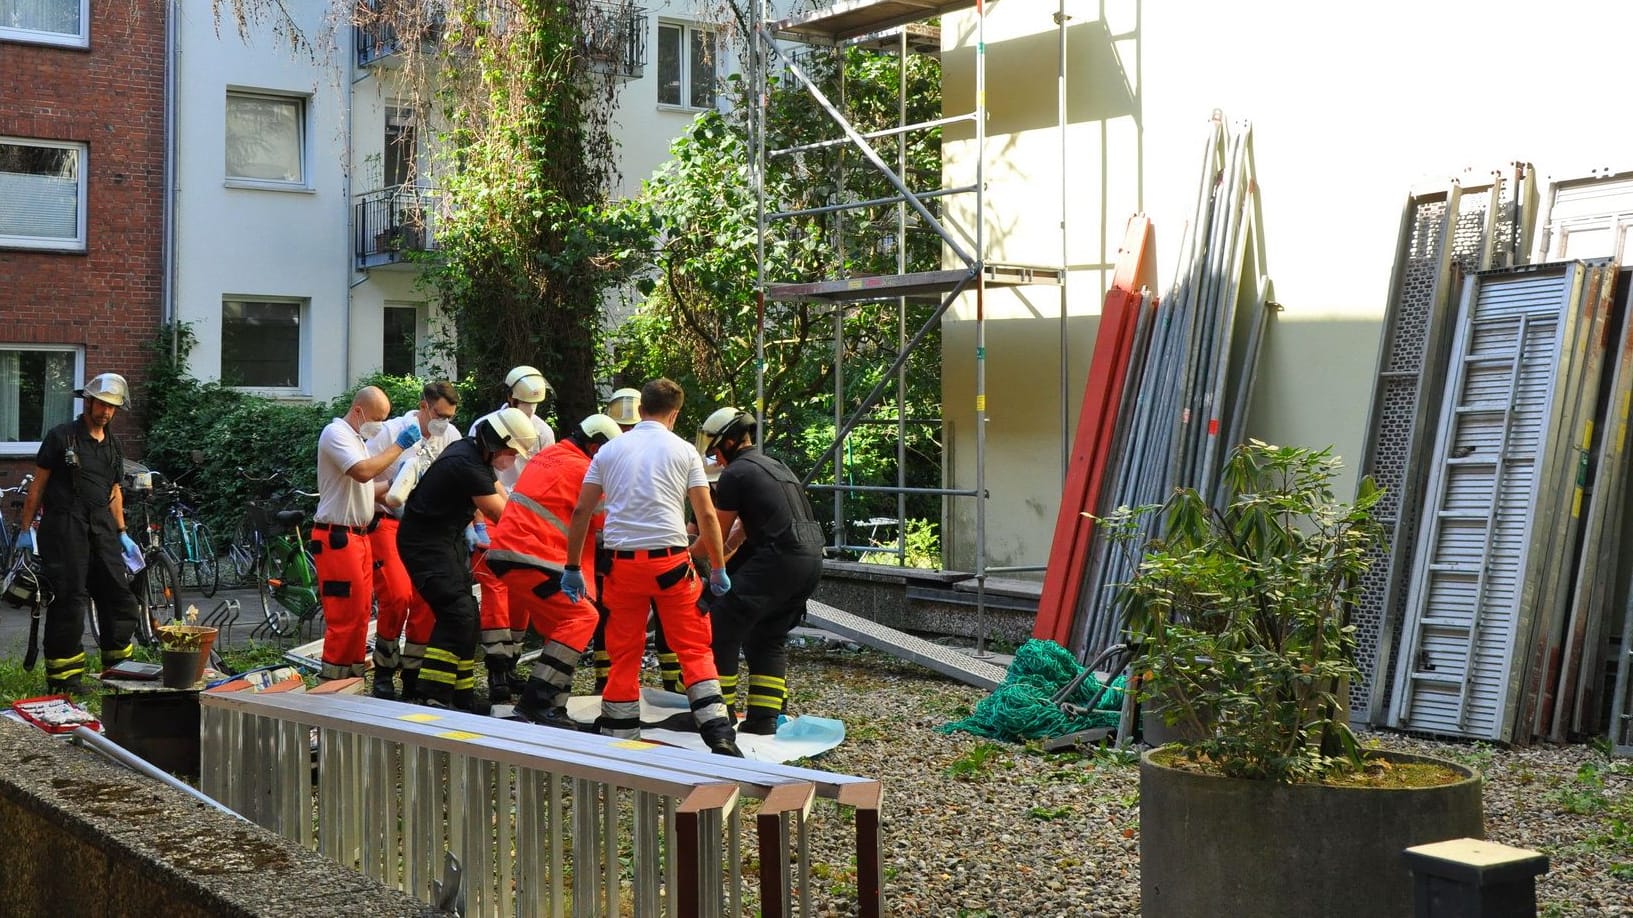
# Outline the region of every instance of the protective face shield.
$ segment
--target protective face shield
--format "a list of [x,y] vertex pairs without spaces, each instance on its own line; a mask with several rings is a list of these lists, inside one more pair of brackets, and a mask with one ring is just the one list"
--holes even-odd
[[581,433],[592,443],[603,444],[618,436],[622,431],[617,421],[613,418],[604,414],[596,414],[585,418],[579,425]]
[[505,383],[509,390],[509,397],[520,404],[533,405],[543,402],[553,393],[552,388],[539,371],[531,366],[518,366],[507,374]]
[[[506,407],[479,418],[476,427],[476,438],[484,450],[495,455],[505,450],[512,450],[524,457],[530,457],[537,450],[540,438],[531,418],[517,408]],[[515,459],[514,455],[509,458],[512,465]],[[496,458],[495,467],[499,467]]]
[[129,390],[127,382],[121,375],[113,373],[104,373],[93,378],[81,389],[74,393],[83,398],[96,400],[117,408],[123,408],[128,404]]
[[724,407],[717,410],[708,417],[700,428],[695,441],[696,448],[705,459],[716,450],[721,440],[731,437],[737,437],[754,426],[754,417],[750,414],[731,407]]
[[621,388],[613,393],[606,407],[605,416],[611,418],[615,423],[624,427],[632,426],[640,421],[639,411],[640,391],[633,388]]

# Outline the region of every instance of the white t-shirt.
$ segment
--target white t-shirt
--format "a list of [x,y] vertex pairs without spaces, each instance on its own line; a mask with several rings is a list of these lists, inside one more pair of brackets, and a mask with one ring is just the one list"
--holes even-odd
[[319,501],[315,517],[316,522],[353,526],[366,526],[373,520],[373,482],[357,482],[345,474],[350,468],[370,455],[365,439],[342,418],[334,418],[323,430],[319,439],[317,454],[317,477]]
[[[515,463],[510,469],[495,469],[499,481],[505,488],[507,492],[512,489],[526,466],[527,459],[519,454]],[[539,437],[539,443],[536,452],[557,442],[553,431],[543,419],[535,414],[530,416]],[[466,436],[475,437],[477,423],[473,422]],[[500,409],[510,406],[500,405]]]
[[[394,444],[398,434],[411,423],[418,425],[422,438],[413,446],[403,452],[399,460],[378,475],[373,481],[391,484],[406,460],[420,461],[422,455],[429,460],[434,460],[446,446],[461,439],[457,430],[450,423],[441,436],[433,437],[427,433],[426,426],[419,417],[417,408],[385,422],[380,432],[368,441],[367,449],[370,456],[377,455]],[[401,508],[391,509],[381,504],[376,509],[400,518]]]
[[684,508],[688,504],[690,487],[708,487],[703,463],[695,447],[655,420],[642,420],[629,431],[603,445],[595,454],[584,480],[599,484],[605,493],[606,518],[603,533],[604,545],[614,549],[643,549],[684,546],[691,542],[685,530]]

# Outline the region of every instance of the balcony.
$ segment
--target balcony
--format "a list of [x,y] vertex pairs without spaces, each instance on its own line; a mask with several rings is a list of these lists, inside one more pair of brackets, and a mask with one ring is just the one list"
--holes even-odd
[[621,78],[636,79],[642,76],[646,59],[647,10],[628,2],[619,3],[614,0],[600,0],[589,5],[585,13],[583,33],[580,39],[582,52],[589,61],[589,68],[593,71]]
[[436,190],[412,186],[398,186],[369,192],[358,196],[355,206],[355,247],[356,268],[363,270],[399,265],[413,269],[412,253],[428,253],[437,251],[436,228],[442,199]]
[[[358,68],[395,67],[401,66],[401,53],[408,45],[407,39],[399,33],[399,23],[392,22],[389,16],[403,7],[403,0],[359,0],[354,20],[354,32]],[[421,23],[414,31],[418,33],[418,42],[422,48],[430,48],[440,38],[444,24],[444,13],[440,4],[427,3],[420,13]]]

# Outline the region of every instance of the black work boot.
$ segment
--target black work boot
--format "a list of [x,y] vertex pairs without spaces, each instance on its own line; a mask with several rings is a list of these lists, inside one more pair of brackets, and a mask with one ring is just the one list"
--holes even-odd
[[737,727],[737,732],[758,735],[775,735],[778,725],[776,716],[752,716],[744,719]]
[[402,687],[399,697],[402,702],[413,703],[419,701],[421,696],[418,690],[419,667],[413,668],[403,668],[400,674]]
[[502,669],[490,668],[487,671],[487,691],[488,701],[492,704],[501,704],[510,703],[512,698],[512,692],[506,672]]
[[374,671],[371,693],[373,697],[385,700],[396,700],[397,694],[395,690],[394,681],[396,670],[392,668],[383,668],[377,666]]
[[735,733],[729,723],[724,718],[701,724],[699,730],[704,741],[712,753],[733,757],[744,758],[743,754],[735,742]]

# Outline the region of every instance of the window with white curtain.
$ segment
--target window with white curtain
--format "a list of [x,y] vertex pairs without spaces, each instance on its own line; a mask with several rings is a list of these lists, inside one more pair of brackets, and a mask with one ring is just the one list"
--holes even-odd
[[714,31],[684,24],[660,22],[658,29],[658,104],[706,110],[715,106],[717,75],[717,41]]
[[223,301],[221,344],[221,382],[229,386],[266,390],[300,391],[301,385],[302,324],[305,302],[292,300],[268,300],[228,299]]
[[74,417],[74,394],[81,372],[78,351],[72,348],[0,344],[0,455],[34,455],[46,432]]
[[86,244],[87,191],[85,169],[87,149],[83,144],[5,137],[0,137],[0,247],[84,251]]
[[0,0],[0,41],[14,41],[84,47],[88,46],[89,0]]
[[226,134],[225,141],[226,175],[227,180],[305,186],[306,104],[302,97],[229,91],[226,98]]

